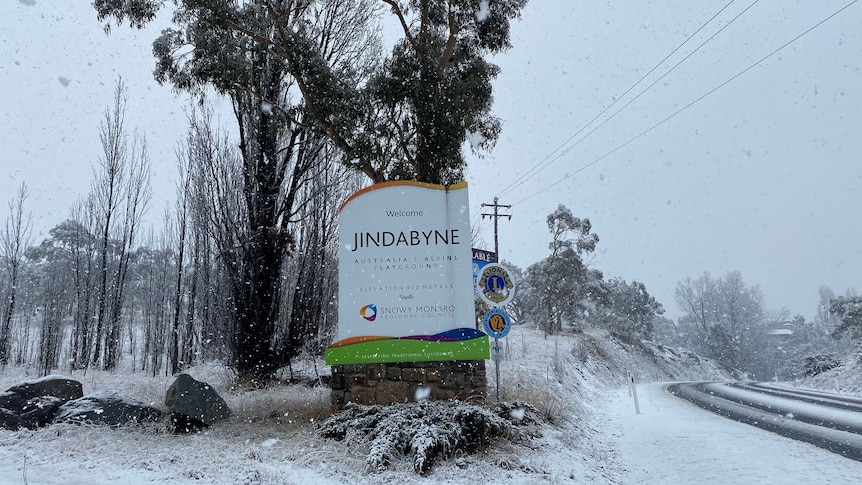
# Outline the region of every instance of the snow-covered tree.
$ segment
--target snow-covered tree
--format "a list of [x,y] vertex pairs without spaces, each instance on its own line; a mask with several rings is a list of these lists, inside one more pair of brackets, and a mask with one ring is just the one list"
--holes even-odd
[[677,304],[683,313],[678,325],[686,335],[685,342],[691,349],[738,369],[767,377],[774,367],[763,347],[775,344],[769,342],[766,337],[769,327],[786,318],[781,312],[769,312],[764,306],[762,293],[757,286],[747,286],[739,272],[731,272],[721,278],[714,279],[708,272],[696,279],[687,278],[677,284],[675,295]]
[[[176,0],[172,23],[153,44],[156,61],[156,80],[196,94],[210,87],[232,99],[240,134],[242,196],[218,242],[233,287],[231,301],[235,319],[234,364],[241,377],[265,380],[288,356],[273,344],[283,296],[281,273],[286,255],[297,241],[290,223],[301,213],[303,185],[315,179],[322,139],[339,149],[342,162],[374,180],[406,179],[447,184],[463,180],[464,159],[461,150],[469,131],[483,148],[491,145],[499,132],[499,121],[491,115],[491,82],[498,70],[483,57],[509,48],[509,21],[517,17],[526,0],[483,1],[477,0],[257,0]],[[163,0],[95,0],[98,19],[142,27],[169,3]],[[380,50],[378,20],[388,11],[403,34],[387,57]],[[289,338],[290,348],[298,348],[295,335]]]
[[832,300],[830,306],[830,312],[837,317],[838,321],[840,322],[833,332],[833,336],[840,337],[845,334],[850,335],[857,343],[857,345],[862,344],[862,296],[842,296]]
[[582,258],[582,254],[594,251],[599,238],[595,233],[591,233],[591,224],[589,220],[575,217],[569,209],[561,204],[547,219],[551,240],[549,247],[552,253],[546,258],[528,267],[526,271],[523,298],[525,311],[544,328],[546,334],[561,331],[564,322],[579,328],[583,325],[586,314],[607,296],[602,273],[598,270],[589,268]]
[[151,196],[149,174],[150,167],[145,138],[135,133],[130,144],[125,122],[127,92],[121,79],[116,85],[113,106],[105,112],[105,118],[100,127],[100,136],[103,152],[99,160],[89,199],[88,206],[93,212],[91,216],[95,222],[99,260],[96,266],[99,280],[96,292],[96,326],[91,363],[100,363],[107,369],[115,369],[119,358],[121,315],[123,311],[124,294],[131,254],[135,245],[139,225]]
[[644,284],[637,281],[626,283],[622,278],[613,278],[607,282],[608,296],[608,304],[598,308],[596,319],[597,323],[613,332],[637,338],[649,339],[653,336],[655,318],[664,313],[663,307],[648,293]]
[[[303,120],[341,149],[345,161],[377,182],[392,179],[417,180],[434,183],[461,182],[465,163],[462,148],[469,135],[478,149],[491,147],[499,134],[500,122],[490,114],[493,99],[491,85],[499,70],[485,58],[510,47],[510,21],[517,18],[528,0],[284,0],[279,1],[181,0],[174,11],[175,29],[167,29],[153,45],[157,60],[156,78],[186,90],[208,85],[224,93],[243,92],[291,118]],[[266,90],[255,90],[248,67],[248,50],[253,48],[261,63],[274,62],[279,74],[291,76],[303,101],[302,107],[288,107]],[[98,18],[140,27],[152,20],[167,2],[163,0],[95,0]],[[372,46],[383,16],[397,25],[401,35],[387,56]],[[324,44],[335,19],[340,40],[338,50],[349,53],[334,60],[332,47]],[[369,62],[357,60],[370,54]]]

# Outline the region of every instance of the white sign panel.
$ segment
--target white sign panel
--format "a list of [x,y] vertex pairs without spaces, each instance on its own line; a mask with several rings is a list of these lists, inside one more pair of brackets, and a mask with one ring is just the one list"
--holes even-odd
[[431,336],[454,329],[475,327],[468,197],[466,183],[448,187],[414,182],[389,182],[372,186],[356,193],[342,206],[340,215],[339,288],[339,310],[338,341],[366,336],[403,337]]

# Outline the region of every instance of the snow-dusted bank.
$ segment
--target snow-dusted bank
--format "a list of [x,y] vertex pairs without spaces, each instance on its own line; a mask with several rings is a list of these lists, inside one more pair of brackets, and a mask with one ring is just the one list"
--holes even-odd
[[[536,426],[534,434],[519,441],[499,440],[475,454],[456,453],[437,462],[423,477],[415,473],[410,455],[394,455],[388,468],[380,473],[365,468],[371,442],[345,442],[322,438],[317,425],[329,416],[329,390],[321,387],[279,386],[255,392],[230,389],[231,376],[219,365],[197,366],[191,376],[214,384],[235,415],[199,434],[176,436],[160,425],[108,429],[96,426],[64,424],[35,431],[0,431],[0,483],[76,484],[207,483],[291,484],[296,483],[366,484],[579,483],[692,483],[707,480],[713,483],[853,483],[861,465],[828,452],[710,414],[662,392],[662,385],[645,383],[675,380],[725,380],[728,374],[712,362],[678,349],[616,340],[603,333],[565,334],[543,339],[541,331],[518,325],[506,339],[501,378],[503,400],[529,402],[550,420]],[[73,375],[84,384],[84,392],[111,388],[157,407],[172,379],[128,372],[106,373],[88,371],[87,375]],[[0,376],[0,389],[34,376],[25,369],[9,367]],[[636,377],[641,413],[637,415],[625,382],[629,371]],[[307,372],[313,376],[314,368],[310,362]]]

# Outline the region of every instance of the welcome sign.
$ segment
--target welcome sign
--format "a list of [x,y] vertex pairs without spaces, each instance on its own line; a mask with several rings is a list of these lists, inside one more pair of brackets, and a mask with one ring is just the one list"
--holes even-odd
[[490,354],[487,335],[475,329],[468,195],[466,183],[449,186],[403,181],[375,184],[350,196],[340,209],[339,287],[339,317],[337,341],[326,350],[327,365],[346,364],[488,359]]

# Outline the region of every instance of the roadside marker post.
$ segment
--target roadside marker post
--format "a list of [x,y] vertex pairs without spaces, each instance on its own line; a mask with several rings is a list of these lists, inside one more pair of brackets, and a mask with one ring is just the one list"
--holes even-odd
[[635,408],[636,414],[640,414],[639,404],[637,394],[634,377],[630,371],[628,375],[629,383],[629,394],[633,397]]

